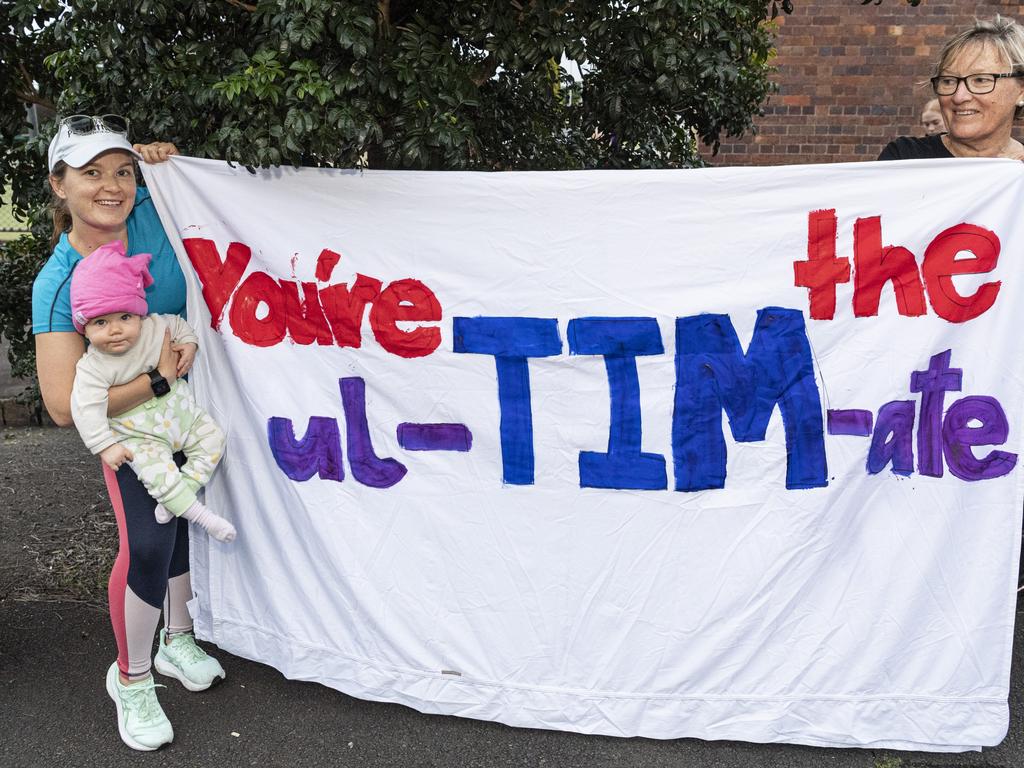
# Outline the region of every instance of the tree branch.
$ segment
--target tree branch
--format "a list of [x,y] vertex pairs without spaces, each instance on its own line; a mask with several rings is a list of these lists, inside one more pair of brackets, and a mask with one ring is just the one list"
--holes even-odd
[[57,111],[56,106],[53,102],[33,92],[26,93],[21,91],[15,90],[14,95],[20,100],[26,103],[44,107],[55,112]]
[[391,22],[391,5],[390,0],[379,0],[378,5],[378,10],[381,20],[382,26],[390,26]]
[[24,89],[14,89],[14,95],[20,100],[29,104],[33,104],[49,108],[56,112],[56,106],[48,99],[42,97],[37,91],[34,84],[35,82],[33,78],[26,68],[23,62],[18,62],[19,71],[24,84]]
[[480,64],[480,71],[470,79],[479,87],[493,77],[497,69],[498,65],[497,57],[493,51],[489,51],[487,56]]
[[253,4],[242,2],[242,0],[225,0],[229,4],[251,13],[257,11],[257,6]]
[[25,85],[29,90],[33,92],[35,91],[34,80],[33,78],[25,66],[24,62],[19,62],[18,66],[21,77]]

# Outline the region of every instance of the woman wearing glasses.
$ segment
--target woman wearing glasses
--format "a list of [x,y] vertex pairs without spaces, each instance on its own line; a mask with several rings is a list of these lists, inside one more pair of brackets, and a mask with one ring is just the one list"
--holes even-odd
[[[80,260],[100,246],[120,240],[128,255],[150,253],[153,284],[146,291],[149,313],[185,314],[185,281],[147,190],[136,188],[136,160],[158,163],[177,151],[171,143],[132,145],[127,141],[128,120],[116,115],[92,116],[78,115],[62,119],[49,147],[48,160],[54,222],[53,251],[33,285],[33,331],[35,335],[38,377],[45,406],[57,425],[71,426],[70,399],[76,364],[85,352],[85,343],[72,322],[69,293],[70,276]],[[186,603],[192,596],[189,576],[188,527],[183,518],[165,525],[155,521],[153,499],[127,464],[116,472],[103,468],[119,530],[119,550],[109,582],[109,605],[119,658],[108,670],[106,688],[116,705],[120,738],[133,749],[153,750],[173,740],[173,730],[159,704],[150,670],[153,639],[163,610],[164,625],[155,664],[161,673],[177,678],[188,690],[203,690],[225,675],[221,665],[195,644]],[[108,413],[117,415],[148,401],[163,387],[188,371],[166,338],[155,375],[145,375],[110,390]]]
[[1024,28],[1011,19],[997,16],[992,21],[979,21],[954,37],[943,47],[931,82],[947,127],[947,133],[922,138],[902,137],[886,145],[878,160],[963,157],[988,157],[1024,160],[1024,146],[1010,135],[1014,121],[1024,117]]

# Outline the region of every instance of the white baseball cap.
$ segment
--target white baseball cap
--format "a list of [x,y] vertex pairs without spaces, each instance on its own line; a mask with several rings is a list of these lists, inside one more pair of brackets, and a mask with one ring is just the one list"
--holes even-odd
[[56,165],[62,161],[68,166],[79,168],[87,164],[99,154],[112,150],[125,151],[141,161],[141,155],[134,150],[127,139],[128,120],[116,115],[93,116],[81,115],[74,115],[61,120],[56,133],[49,144],[48,157],[49,172],[53,172]]

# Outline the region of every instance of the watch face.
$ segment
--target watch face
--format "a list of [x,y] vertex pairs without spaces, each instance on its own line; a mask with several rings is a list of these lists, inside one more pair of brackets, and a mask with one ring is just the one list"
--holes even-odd
[[155,370],[149,372],[151,388],[155,396],[159,397],[168,394],[170,390],[170,386],[166,379]]

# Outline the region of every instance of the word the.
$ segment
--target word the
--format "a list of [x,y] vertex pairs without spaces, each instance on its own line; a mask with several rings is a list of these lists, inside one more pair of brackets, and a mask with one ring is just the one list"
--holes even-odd
[[[881,217],[857,218],[853,228],[854,276],[853,310],[856,317],[877,316],[882,288],[892,282],[898,311],[903,316],[920,316],[926,314],[925,290],[935,314],[949,322],[960,323],[976,318],[992,307],[1000,289],[1000,281],[984,283],[970,296],[959,295],[952,278],[957,275],[989,273],[996,268],[1001,244],[995,233],[975,225],[964,223],[953,226],[938,234],[926,248],[920,272],[914,254],[902,246],[882,245]],[[794,262],[794,286],[808,288],[811,319],[833,320],[836,307],[836,284],[850,282],[851,270],[849,257],[836,257],[837,227],[836,210],[830,209],[811,212],[808,217],[807,260]],[[958,253],[973,253],[973,258],[957,258]]]
[[[182,242],[202,284],[202,294],[211,314],[211,326],[218,331],[226,304],[231,303],[228,319],[233,334],[247,344],[263,347],[279,344],[287,336],[298,345],[316,344],[360,348],[361,328],[366,307],[370,306],[369,319],[374,338],[389,353],[406,358],[430,355],[441,342],[440,330],[434,326],[418,326],[408,331],[398,327],[400,322],[428,323],[442,320],[442,309],[434,293],[420,281],[411,278],[393,281],[383,288],[381,280],[359,274],[351,287],[345,283],[319,287],[316,282],[304,282],[300,285],[291,280],[276,280],[264,272],[254,271],[242,280],[251,257],[251,249],[243,243],[233,242],[228,246],[225,258],[221,258],[213,241],[201,238],[187,238]],[[341,256],[325,248],[318,257],[316,275],[318,281],[327,282]]]

